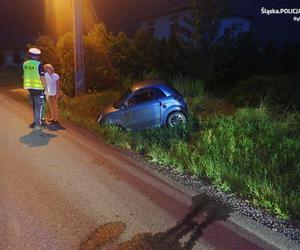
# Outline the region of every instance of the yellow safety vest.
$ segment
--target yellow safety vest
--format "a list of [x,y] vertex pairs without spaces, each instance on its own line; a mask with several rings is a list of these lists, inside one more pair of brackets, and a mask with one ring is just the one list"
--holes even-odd
[[41,63],[40,61],[36,60],[28,60],[23,64],[24,78],[24,89],[29,89],[44,90],[44,87],[40,78],[39,70],[39,66]]

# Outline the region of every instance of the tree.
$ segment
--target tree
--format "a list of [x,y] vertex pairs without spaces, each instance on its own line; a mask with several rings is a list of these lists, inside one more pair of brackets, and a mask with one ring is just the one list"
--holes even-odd
[[108,32],[104,24],[97,24],[93,28],[84,39],[85,53],[85,74],[87,85],[87,89],[92,90],[97,90],[112,87],[116,83],[117,77],[117,72],[113,65],[112,60],[111,49],[113,42],[113,38],[112,33]]
[[59,64],[58,68],[61,75],[61,81],[60,79],[62,89],[66,94],[70,96],[74,96],[75,94],[74,81],[74,51],[73,34],[71,33],[67,33],[61,37],[57,43],[57,52],[60,56],[55,59],[57,60]]
[[132,55],[133,47],[132,49],[133,44],[132,40],[128,39],[125,33],[123,32],[119,32],[117,36],[113,38],[113,43],[111,49],[112,59],[114,67],[118,70],[118,73],[120,77],[124,76],[127,77],[133,74],[133,70],[134,60]]
[[136,77],[143,79],[146,73],[152,72],[156,70],[156,64],[155,66],[156,59],[158,56],[158,41],[150,34],[144,29],[138,29],[135,34],[132,42],[131,53],[130,51],[132,58],[133,56],[133,71]]
[[228,1],[224,0],[191,0],[192,17],[186,21],[192,26],[192,32],[190,28],[189,30],[191,33],[191,39],[185,39],[185,42],[189,48],[191,55],[191,60],[198,75],[209,74],[214,71],[214,63],[217,55],[216,51],[219,44],[218,41],[222,39],[219,33],[220,25],[222,20],[228,15],[229,11],[229,5]]
[[57,69],[59,72],[59,62],[58,57],[59,59],[57,48],[55,42],[48,36],[43,35],[38,37],[33,45],[29,44],[28,47],[28,48],[32,47],[36,47],[40,49],[42,53],[40,59],[44,64],[49,63],[53,65],[55,69]]

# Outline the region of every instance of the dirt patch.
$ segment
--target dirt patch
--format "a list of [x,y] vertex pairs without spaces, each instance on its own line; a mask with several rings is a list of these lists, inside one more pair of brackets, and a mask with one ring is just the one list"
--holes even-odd
[[106,246],[111,245],[116,241],[125,230],[126,229],[126,225],[124,223],[120,222],[111,222],[97,228],[94,232],[93,232],[89,235],[86,241],[82,243],[79,249],[82,250],[89,250],[102,249]]

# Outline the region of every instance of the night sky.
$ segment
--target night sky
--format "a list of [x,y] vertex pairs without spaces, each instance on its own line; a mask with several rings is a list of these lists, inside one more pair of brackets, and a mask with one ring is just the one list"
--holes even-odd
[[[45,22],[44,0],[0,0],[0,34],[19,35],[26,35],[30,36],[34,35],[47,33],[47,28]],[[171,2],[178,2],[178,0],[131,0],[92,0],[98,20],[103,21],[111,31],[116,32],[121,29],[131,33],[136,26],[137,21],[146,13],[150,11],[154,11],[156,8],[161,9],[167,6]],[[65,31],[71,30],[71,24]],[[61,0],[65,2],[71,2],[71,0]],[[65,16],[71,19],[71,16]]]

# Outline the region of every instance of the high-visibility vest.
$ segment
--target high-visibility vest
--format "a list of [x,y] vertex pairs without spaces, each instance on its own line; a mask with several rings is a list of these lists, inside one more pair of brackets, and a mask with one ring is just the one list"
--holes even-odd
[[28,60],[23,64],[24,78],[24,89],[29,89],[44,90],[44,87],[40,78],[39,70],[39,66],[41,63],[40,61],[36,60]]

